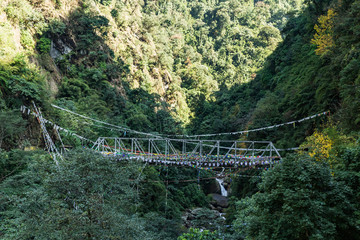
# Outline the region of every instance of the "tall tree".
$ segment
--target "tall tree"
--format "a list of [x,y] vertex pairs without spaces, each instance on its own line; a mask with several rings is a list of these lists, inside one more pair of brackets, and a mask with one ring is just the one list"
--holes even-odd
[[25,131],[25,123],[24,121],[21,117],[20,113],[15,111],[3,111],[5,112],[0,112],[0,123],[1,121],[0,128],[0,150],[3,146],[3,143],[5,139],[9,139],[16,136]]
[[[259,186],[259,192],[249,199],[243,200],[238,203],[239,213],[238,218],[235,222],[236,229],[250,239],[352,239],[358,239],[360,235],[356,234],[354,207],[349,200],[351,192],[348,187],[335,181],[331,174],[328,166],[316,162],[310,159],[304,159],[288,158],[281,164],[270,170],[265,174],[262,182]],[[351,232],[354,234],[349,238],[345,238],[344,232]]]
[[80,150],[69,153],[58,169],[46,155],[36,155],[28,165],[28,170],[9,178],[1,184],[0,191],[0,239],[150,239],[145,230],[143,222],[133,213],[135,196],[129,177],[135,172],[130,169],[139,169],[133,166],[129,168],[118,162],[104,157],[91,151]]

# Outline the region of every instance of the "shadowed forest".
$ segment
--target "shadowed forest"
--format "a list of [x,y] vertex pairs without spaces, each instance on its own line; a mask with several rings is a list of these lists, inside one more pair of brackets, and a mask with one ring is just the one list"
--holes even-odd
[[[255,239],[360,239],[360,0],[158,0],[2,0],[0,4],[0,239],[176,239],[180,240]],[[94,143],[99,137],[139,138],[149,136],[180,138],[196,135],[198,140],[205,139],[243,141],[270,141],[278,148],[282,158],[280,164],[242,168],[204,168],[145,164],[140,161],[116,161],[93,149]],[[52,141],[63,156],[56,165],[48,141]],[[47,136],[41,127],[39,115],[33,115],[35,105],[40,109],[46,122]],[[221,177],[228,195],[224,197],[217,180]],[[225,203],[216,200],[218,194]]]

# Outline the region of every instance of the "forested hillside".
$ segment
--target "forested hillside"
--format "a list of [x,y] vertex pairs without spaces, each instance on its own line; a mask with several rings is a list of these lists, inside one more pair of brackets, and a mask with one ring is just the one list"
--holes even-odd
[[[41,69],[47,84],[46,90],[49,97],[54,97],[64,105],[69,107],[73,105],[80,111],[87,108],[87,112],[112,117],[116,115],[123,124],[144,128],[141,118],[146,123],[157,123],[162,120],[156,119],[150,112],[159,108],[171,113],[171,117],[184,126],[189,123],[200,101],[214,99],[212,95],[221,86],[228,87],[250,81],[262,66],[266,58],[276,47],[282,38],[279,30],[284,27],[288,19],[301,6],[300,2],[292,1],[267,1],[255,3],[251,1],[210,1],[206,2],[180,1],[83,1],[68,1],[64,2],[19,0],[2,2],[2,18],[4,22],[2,26],[2,62],[5,69],[8,64],[14,65],[19,56],[31,56],[29,62]],[[164,132],[172,130],[150,124],[154,131]],[[140,98],[146,108],[139,108],[135,98],[141,94],[145,95]],[[85,104],[90,98],[93,104],[90,109]],[[129,107],[129,102],[136,103]]]
[[[248,84],[236,85],[229,89],[225,89],[216,93],[216,100],[204,102],[198,109],[195,120],[193,121],[194,129],[199,129],[199,124],[202,132],[223,132],[236,131],[247,128],[251,129],[299,119],[319,112],[328,111],[333,115],[332,120],[347,133],[357,132],[359,128],[359,100],[358,83],[359,79],[358,28],[358,1],[309,1],[310,5],[300,16],[291,18],[281,34],[286,38],[266,61],[264,68],[257,72],[257,78]],[[313,130],[321,121],[301,123],[296,128],[288,127],[250,134],[250,139],[267,139],[278,142],[279,147],[292,147],[300,145],[306,136],[311,135]],[[212,127],[210,123],[215,123]]]
[[[123,0],[4,0],[0,2],[0,239],[360,239],[359,174],[360,80],[360,0],[177,0],[171,1]],[[282,164],[239,169],[184,167],[113,161],[90,149],[98,137],[181,136],[210,133],[214,140],[270,140],[279,148],[299,147],[299,151],[282,151]],[[67,149],[58,165],[45,150],[50,150],[39,117],[28,113],[37,105],[44,117],[67,131],[62,131],[47,122],[49,136],[57,148]],[[223,174],[225,185],[230,195],[228,206],[217,207],[212,196],[221,190],[214,179]],[[220,134],[254,129],[292,121],[323,112],[319,117],[269,129],[241,134]]]

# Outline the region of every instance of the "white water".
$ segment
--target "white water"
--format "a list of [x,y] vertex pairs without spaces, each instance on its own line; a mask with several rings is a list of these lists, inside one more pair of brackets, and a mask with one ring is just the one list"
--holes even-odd
[[216,178],[216,180],[219,184],[221,189],[221,195],[225,197],[227,197],[228,194],[227,191],[223,185],[223,181],[225,180]]

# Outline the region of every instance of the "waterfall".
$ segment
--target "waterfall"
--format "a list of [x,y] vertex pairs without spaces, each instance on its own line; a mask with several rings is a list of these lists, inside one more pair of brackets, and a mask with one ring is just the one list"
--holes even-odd
[[228,194],[227,191],[223,185],[223,181],[225,180],[216,178],[216,180],[219,184],[221,189],[221,195],[225,197],[227,197]]

